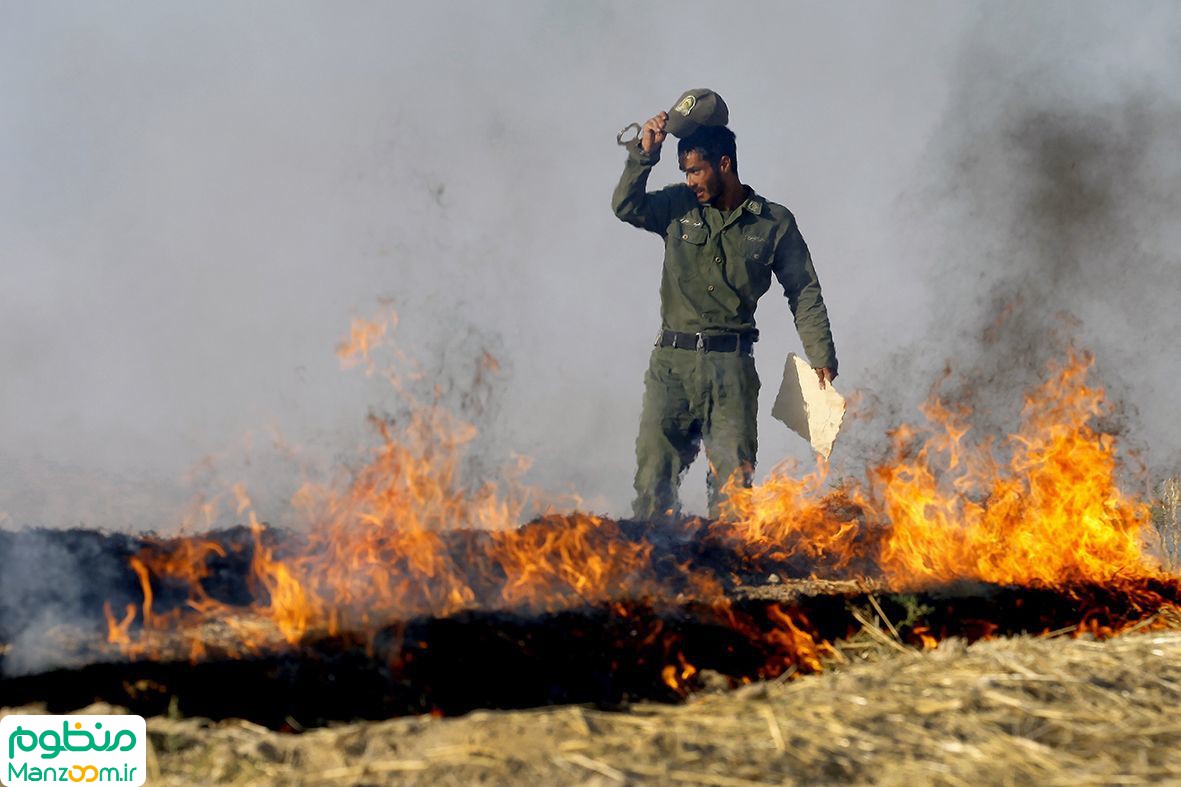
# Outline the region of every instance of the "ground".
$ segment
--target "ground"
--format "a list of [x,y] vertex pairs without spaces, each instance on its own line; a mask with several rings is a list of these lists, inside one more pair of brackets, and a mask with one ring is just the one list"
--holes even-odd
[[295,734],[274,732],[246,722],[150,718],[152,785],[222,784],[247,785],[390,784],[431,785],[504,784],[677,784],[734,785],[843,783],[892,784],[1100,784],[1181,783],[1181,725],[1174,714],[1181,700],[1181,630],[1130,634],[1108,640],[1021,637],[983,641],[969,646],[953,640],[928,653],[884,645],[866,660],[855,643],[844,651],[847,660],[819,675],[698,695],[683,705],[638,704],[622,712],[571,706],[511,712],[484,711],[449,719],[418,717],[342,725]]

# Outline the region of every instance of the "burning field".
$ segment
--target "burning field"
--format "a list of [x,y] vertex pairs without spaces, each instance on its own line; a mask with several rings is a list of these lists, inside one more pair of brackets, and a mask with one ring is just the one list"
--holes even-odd
[[[344,484],[306,486],[295,501],[313,525],[305,530],[265,525],[244,488],[235,490],[237,526],[170,538],[77,530],[0,532],[0,561],[21,566],[21,605],[0,619],[0,693],[4,704],[64,712],[101,702],[155,718],[154,741],[166,752],[220,739],[252,763],[217,777],[290,781],[277,763],[303,764],[285,740],[341,739],[339,723],[415,716],[370,727],[411,741],[419,732],[447,757],[389,749],[367,766],[345,756],[315,762],[316,781],[413,778],[436,784],[449,759],[508,768],[482,777],[620,781],[648,778],[728,785],[787,779],[873,779],[873,757],[896,758],[896,777],[963,780],[997,757],[1014,756],[1014,773],[1043,779],[1060,746],[1092,746],[1108,711],[1098,708],[1083,722],[1054,703],[1059,695],[1104,691],[1116,698],[1110,712],[1141,720],[1149,706],[1120,682],[1158,683],[1177,700],[1177,680],[1154,672],[1178,646],[1175,635],[1121,639],[1119,645],[1095,644],[1124,632],[1157,632],[1179,621],[1181,580],[1161,567],[1150,502],[1121,490],[1115,440],[1097,427],[1109,408],[1084,353],[1070,351],[1025,398],[1020,426],[1003,440],[972,434],[972,412],[933,395],[924,408],[925,423],[892,430],[890,455],[857,479],[778,472],[753,489],[733,489],[720,519],[645,523],[552,509],[524,519],[535,502],[511,479],[475,485],[463,477],[463,456],[476,431],[436,399],[413,398],[406,377],[385,373],[409,405],[401,417],[373,419],[380,442]],[[370,351],[388,340],[389,325],[359,321],[340,355],[373,371]],[[473,745],[491,709],[570,707],[513,715],[514,735]],[[1179,731],[1167,726],[1135,733],[1147,748],[1137,772],[1179,775],[1181,765],[1157,762],[1151,744]],[[444,742],[422,718],[471,713],[467,743]],[[708,764],[711,750],[741,761],[745,745],[780,764],[727,772]],[[90,579],[83,593],[67,593],[37,566],[77,566]],[[512,736],[543,734],[547,724],[563,743],[534,763]],[[958,731],[953,718],[970,710],[991,721],[987,740]],[[1122,648],[1145,667],[1121,678],[1107,668]],[[925,730],[936,741],[934,754],[904,746]],[[1115,746],[1110,774],[1133,772]],[[866,653],[897,654],[874,667],[860,663]],[[695,761],[684,753],[690,739],[705,747]],[[972,663],[986,663],[995,674],[982,682]]]

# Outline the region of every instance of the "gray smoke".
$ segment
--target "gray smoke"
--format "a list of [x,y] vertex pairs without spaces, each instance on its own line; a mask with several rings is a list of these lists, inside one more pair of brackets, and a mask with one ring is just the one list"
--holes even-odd
[[[1181,88],[1162,48],[1181,18],[1174,10],[1128,19],[1111,12],[1083,18],[1061,6],[1039,6],[1035,9],[991,6],[972,27],[954,70],[948,108],[933,134],[921,187],[908,200],[906,222],[925,225],[920,247],[930,266],[925,274],[932,294],[927,336],[902,352],[892,354],[885,371],[878,371],[874,417],[858,431],[860,455],[865,457],[884,423],[900,418],[928,388],[906,390],[895,381],[935,380],[945,364],[954,374],[940,389],[943,396],[973,406],[976,434],[1004,435],[1017,424],[1022,392],[1042,380],[1049,361],[1062,358],[1070,344],[1095,353],[1095,377],[1106,386],[1116,410],[1101,426],[1121,435],[1159,475],[1176,471],[1181,454],[1181,429],[1168,393],[1181,374],[1177,340],[1181,326],[1181,259],[1176,246],[1181,200],[1176,188],[1181,170]],[[1129,37],[1139,37],[1141,49],[1127,48]],[[1159,37],[1149,25],[1161,25]]]
[[[907,419],[944,362],[971,369],[1004,400],[1016,396],[1050,351],[1040,337],[1066,311],[1124,402],[1154,466],[1175,460],[1181,438],[1168,401],[1177,376],[1176,137],[1178,12],[1169,4],[1137,4],[1135,15],[1096,4],[858,4],[854,6],[743,4],[724,25],[710,3],[552,3],[299,6],[282,3],[99,6],[65,2],[0,6],[0,384],[0,523],[171,530],[190,497],[213,497],[244,480],[263,518],[284,522],[287,499],[303,480],[352,464],[369,440],[366,413],[393,407],[382,382],[339,369],[333,350],[354,315],[370,315],[385,297],[400,311],[399,342],[440,379],[466,384],[472,359],[491,347],[503,368],[490,398],[477,402],[484,434],[476,467],[491,467],[515,451],[534,458],[530,480],[554,492],[579,492],[597,511],[627,512],[643,370],[657,321],[660,242],[614,220],[607,203],[622,163],[614,132],[665,108],[688,86],[712,86],[728,99],[746,180],[796,213],[820,270],[842,360],[841,383]],[[808,461],[807,447],[768,416],[786,352],[800,350],[782,297],[772,291],[760,308],[761,473],[784,457]],[[686,481],[687,508],[704,508],[703,467]],[[669,159],[655,171],[654,186],[680,178]],[[1010,303],[1013,311],[989,339],[983,332]]]

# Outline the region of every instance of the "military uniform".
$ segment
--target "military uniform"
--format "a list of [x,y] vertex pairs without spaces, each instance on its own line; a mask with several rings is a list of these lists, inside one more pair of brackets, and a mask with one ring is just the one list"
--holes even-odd
[[628,158],[612,202],[619,219],[662,236],[666,245],[661,285],[661,327],[646,375],[642,414],[637,444],[634,516],[647,519],[678,511],[677,492],[681,475],[694,459],[703,438],[710,467],[708,478],[711,516],[717,516],[722,484],[737,473],[739,482],[749,486],[757,451],[756,415],[759,384],[751,348],[758,335],[754,315],[758,299],[768,290],[773,273],[785,290],[806,355],[814,368],[838,368],[825,304],[810,254],[790,211],[748,190],[747,199],[727,214],[710,205],[700,205],[692,189],[682,184],[646,193],[647,181],[660,153],[646,154],[638,141],[628,145]]

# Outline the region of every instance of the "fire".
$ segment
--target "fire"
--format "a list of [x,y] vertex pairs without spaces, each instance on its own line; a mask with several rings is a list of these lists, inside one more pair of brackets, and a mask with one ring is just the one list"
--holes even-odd
[[665,665],[661,671],[661,679],[669,688],[679,692],[685,690],[690,680],[698,673],[697,668],[688,662],[682,654],[677,653],[677,665],[670,664]]
[[797,479],[778,473],[753,490],[732,489],[720,528],[750,543],[753,554],[802,555],[834,574],[867,561],[875,563],[891,588],[905,589],[965,579],[1048,588],[1079,582],[1108,582],[1122,576],[1156,574],[1143,552],[1143,533],[1149,521],[1149,505],[1125,495],[1118,486],[1114,438],[1096,431],[1092,421],[1107,410],[1103,389],[1086,384],[1092,358],[1072,351],[1064,362],[1049,369],[1049,379],[1025,397],[1021,427],[998,446],[988,439],[970,443],[970,412],[933,398],[921,409],[929,421],[925,427],[902,426],[893,432],[894,451],[890,460],[871,469],[864,484],[845,483],[833,491],[824,491],[825,470]]
[[[778,646],[779,651],[785,656],[782,667],[786,669],[789,665],[798,665],[806,671],[813,672],[820,671],[822,667],[822,656],[833,654],[833,649],[826,643],[819,643],[781,608],[773,605],[769,610],[772,618],[778,625],[766,635],[768,640]],[[806,626],[808,621],[799,621]]]
[[844,487],[826,493],[827,465],[821,460],[820,470],[797,478],[782,472],[773,473],[764,483],[748,489],[732,483],[727,486],[719,522],[714,527],[719,535],[739,542],[754,561],[783,562],[800,556],[828,576],[842,576],[851,569],[864,569],[865,551],[862,545],[870,531],[864,520],[864,513],[868,506],[861,490]]
[[369,320],[354,318],[351,325],[349,337],[337,346],[337,354],[345,368],[351,368],[363,362],[372,371],[370,352],[381,346],[385,340],[387,329],[396,326],[396,315],[391,311],[385,319]]
[[108,632],[107,641],[118,646],[129,646],[131,642],[129,628],[135,618],[136,612],[134,604],[128,604],[123,618],[118,620],[114,615],[109,602],[104,602],[104,616],[106,620]]
[[262,542],[263,527],[252,510],[250,516],[250,526],[255,545],[252,566],[253,574],[266,590],[269,605],[263,610],[267,617],[271,618],[290,644],[298,643],[313,621],[321,615],[321,607],[317,599],[308,595],[301,580],[288,565],[273,558],[273,550]]
[[[372,419],[379,442],[364,464],[342,482],[304,486],[293,500],[313,524],[305,536],[273,544],[243,488],[235,492],[251,533],[251,613],[266,625],[250,624],[205,589],[211,560],[228,558],[226,548],[210,539],[182,538],[148,548],[132,559],[144,600],[119,619],[106,607],[108,640],[131,655],[146,653],[150,632],[180,626],[189,631],[194,659],[207,653],[200,626],[224,619],[241,652],[253,652],[279,638],[293,645],[312,635],[366,632],[420,615],[447,616],[466,609],[526,609],[550,612],[625,599],[709,605],[736,630],[747,631],[783,663],[770,672],[817,670],[833,652],[808,621],[777,607],[760,629],[733,616],[721,577],[685,562],[655,561],[651,540],[625,533],[622,524],[605,517],[549,510],[524,528],[519,523],[539,497],[518,482],[523,465],[496,483],[472,484],[460,471],[477,429],[443,406],[438,394],[423,401],[409,394],[411,376],[385,373],[406,406],[399,419]],[[1072,351],[1025,400],[1020,429],[1000,442],[973,438],[970,412],[933,397],[922,410],[928,423],[894,430],[892,458],[869,470],[864,481],[830,482],[827,465],[798,477],[781,470],[753,489],[731,488],[720,520],[705,526],[710,537],[738,548],[753,573],[797,565],[821,578],[875,576],[891,589],[911,589],[963,579],[1040,588],[1159,574],[1144,555],[1141,539],[1150,508],[1118,488],[1115,442],[1093,425],[1106,408],[1103,390],[1087,382],[1092,359]],[[337,351],[345,365],[363,364],[372,373],[375,349],[390,346],[394,315],[381,322],[357,321]],[[684,691],[699,669],[674,647],[659,675],[669,689]],[[155,582],[187,585],[187,612],[154,613]],[[477,380],[496,371],[497,361],[485,352],[476,369]],[[911,638],[928,648],[936,643],[935,633],[918,625]],[[140,639],[131,630],[138,614]]]
[[[997,452],[985,441],[971,450],[960,444],[967,431],[962,415],[931,407],[943,429],[908,463],[900,457],[904,449],[899,445],[896,462],[876,469],[874,475],[890,533],[883,545],[882,568],[894,584],[930,583],[967,577],[993,583],[1054,586],[1083,581],[1103,583],[1124,575],[1151,572],[1143,554],[1142,533],[1149,520],[1149,506],[1124,495],[1119,488],[1113,438],[1096,432],[1091,422],[1105,410],[1103,389],[1086,385],[1092,358],[1073,352],[1063,363],[1051,369],[1048,380],[1026,396],[1021,428]],[[946,450],[953,473],[941,479],[932,471],[930,446]],[[997,454],[1009,453],[1007,465]]]
[[504,570],[507,580],[501,594],[505,603],[543,609],[554,608],[554,601],[565,600],[564,607],[572,601],[594,602],[615,595],[638,597],[651,594],[656,588],[636,586],[636,580],[644,576],[651,550],[649,544],[628,541],[620,534],[617,524],[601,518],[576,513],[567,516],[542,519],[535,527],[493,533],[490,555],[495,563]]

